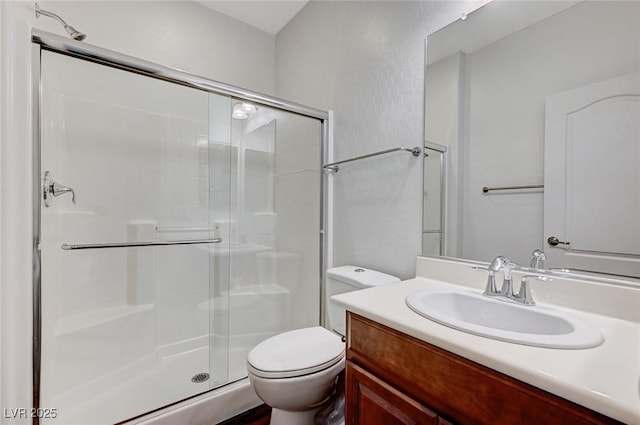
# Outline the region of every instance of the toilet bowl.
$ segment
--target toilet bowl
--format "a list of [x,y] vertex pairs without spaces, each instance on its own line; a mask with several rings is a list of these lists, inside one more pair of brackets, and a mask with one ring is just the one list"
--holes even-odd
[[345,361],[344,357],[345,347],[342,337],[345,333],[345,310],[328,301],[331,296],[346,292],[400,281],[396,277],[360,267],[352,266],[342,266],[327,270],[327,278],[326,293],[329,330],[320,326],[298,329],[276,335],[262,342],[252,349],[247,358],[247,368],[251,384],[259,398],[272,409],[270,425],[314,425],[315,414],[335,392],[335,386],[339,375],[344,369]]
[[248,370],[251,383],[256,393],[266,404],[273,407],[271,424],[313,424],[314,414],[333,393],[336,379],[344,367],[344,344],[339,336],[321,327],[317,326],[282,333],[266,340],[251,351],[248,357]]

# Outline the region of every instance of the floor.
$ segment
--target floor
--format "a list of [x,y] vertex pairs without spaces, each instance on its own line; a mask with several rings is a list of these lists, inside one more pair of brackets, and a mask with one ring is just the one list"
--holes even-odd
[[269,425],[271,413],[271,408],[265,405],[262,405],[257,407],[219,424],[217,425]]

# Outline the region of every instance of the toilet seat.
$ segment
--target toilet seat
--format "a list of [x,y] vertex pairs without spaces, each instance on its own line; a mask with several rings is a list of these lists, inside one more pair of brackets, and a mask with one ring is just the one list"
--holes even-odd
[[320,326],[319,326],[285,332],[274,336],[258,344],[248,355],[247,366],[250,373],[261,378],[290,378],[307,375],[324,370],[341,361],[344,357],[345,346],[340,337]]

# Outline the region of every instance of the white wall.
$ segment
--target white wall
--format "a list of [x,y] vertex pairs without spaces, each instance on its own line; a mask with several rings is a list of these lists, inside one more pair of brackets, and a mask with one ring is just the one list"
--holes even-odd
[[[27,408],[31,406],[31,301],[31,209],[30,128],[27,116],[29,112],[28,69],[26,65],[29,50],[26,45],[15,40],[16,33],[28,38],[28,27],[22,22],[16,21],[14,14],[17,4],[0,1],[1,35],[1,69],[0,124],[1,132],[0,176],[4,186],[0,193],[0,292],[1,314],[0,323],[2,343],[0,370],[0,408]],[[3,423],[10,423],[2,418]]]
[[[0,408],[31,407],[31,283],[32,279],[31,258],[32,175],[31,156],[31,51],[30,32],[32,27],[63,35],[63,28],[53,20],[42,17],[36,21],[32,2],[6,2],[0,2],[1,81],[0,126],[1,136],[0,175],[3,186],[0,196],[0,305],[1,321]],[[40,2],[41,7],[58,14],[78,29],[88,34],[86,42],[203,76],[260,92],[274,93],[274,36],[238,22],[192,2]],[[30,423],[30,420],[14,421],[2,418],[2,423]]]
[[[424,138],[424,50],[426,35],[460,17],[462,12],[477,7],[477,3],[429,1],[419,2],[376,1],[372,2],[309,2],[276,37],[276,94],[280,97],[319,108],[335,110],[334,155],[337,160],[398,146],[422,146]],[[354,264],[373,268],[405,278],[414,276],[415,258],[421,251],[422,195],[422,160],[405,153],[393,154],[345,165],[333,179],[335,203],[334,214],[334,265]]]
[[[264,93],[274,94],[274,66],[275,38],[270,34],[228,17],[194,2],[183,1],[40,1],[40,7],[58,14],[77,29],[88,35],[84,42],[167,66],[177,68],[193,74]],[[33,2],[20,2],[19,7],[20,18],[29,20],[34,27],[57,34],[66,35],[57,21],[43,17],[36,20],[33,14]]]

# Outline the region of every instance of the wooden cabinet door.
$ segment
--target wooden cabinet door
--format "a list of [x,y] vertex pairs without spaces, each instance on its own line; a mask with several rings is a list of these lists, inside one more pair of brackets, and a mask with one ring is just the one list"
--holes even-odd
[[417,401],[413,399],[364,370],[351,362],[347,362],[346,373],[346,425],[438,425],[437,415]]

